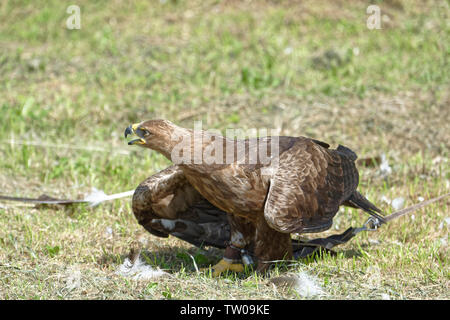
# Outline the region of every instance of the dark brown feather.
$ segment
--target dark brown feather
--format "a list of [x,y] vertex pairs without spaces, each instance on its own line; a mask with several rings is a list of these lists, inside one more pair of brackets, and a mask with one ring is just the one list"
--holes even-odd
[[358,185],[358,174],[352,158],[346,154],[339,151],[325,148],[306,138],[298,138],[296,144],[280,156],[280,166],[272,178],[268,197],[265,206],[264,214],[270,226],[283,233],[302,232],[306,228],[315,228],[322,230],[321,226],[327,227],[331,226],[331,220],[337,212],[340,206],[352,193]]
[[139,223],[152,234],[161,237],[172,235],[199,247],[207,245],[224,248],[230,236],[229,226],[226,213],[211,204],[203,197],[187,182],[181,169],[177,166],[172,166],[148,178],[138,186],[133,196],[132,205],[133,212]]

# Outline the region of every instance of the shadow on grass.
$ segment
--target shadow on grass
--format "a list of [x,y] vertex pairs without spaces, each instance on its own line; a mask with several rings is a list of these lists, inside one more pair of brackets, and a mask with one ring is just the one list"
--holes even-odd
[[348,250],[341,251],[339,252],[343,257],[347,258],[350,258],[359,257],[363,256],[360,250],[350,249]]
[[[171,273],[182,271],[187,275],[198,275],[197,271],[203,268],[207,269],[217,263],[222,257],[224,251],[216,248],[201,249],[196,247],[192,247],[188,249],[176,246],[170,248],[158,249],[152,251],[145,249],[137,252],[132,249],[127,254],[113,254],[104,252],[98,260],[99,265],[105,268],[112,268],[117,269],[127,258],[134,262],[138,256],[146,263],[154,268],[158,268]],[[350,249],[336,252],[330,250],[317,252],[306,258],[300,258],[293,261],[307,265],[311,263],[320,261],[329,258],[335,259],[340,258],[351,259],[362,256],[361,250]],[[251,267],[247,267],[243,273],[228,272],[224,274],[225,277],[236,279],[245,279],[250,277],[255,274],[255,269]],[[281,261],[271,266],[268,271],[276,269],[280,272],[289,272],[292,268],[292,260],[290,261]],[[211,275],[206,269],[204,275]],[[264,276],[262,273],[258,276]],[[264,274],[269,276],[270,273]]]
[[[207,269],[217,263],[222,257],[224,251],[216,248],[201,249],[196,247],[192,247],[188,249],[177,246],[152,250],[145,249],[137,251],[132,249],[126,254],[111,254],[106,252],[98,259],[98,263],[103,266],[109,268],[118,268],[127,258],[134,262],[138,257],[147,264],[155,268],[161,269],[170,273],[182,272],[189,276],[198,274],[197,271],[204,268],[204,274],[212,276]],[[323,251],[319,251],[308,257],[287,261],[281,261],[273,264],[268,271],[276,269],[280,272],[288,272],[293,269],[293,261],[307,265],[311,263],[331,258],[336,259],[340,258],[351,259],[362,256],[361,250],[350,249],[336,252],[331,250]],[[227,272],[223,275],[228,278],[239,279],[245,279],[250,277],[255,274],[255,269],[251,267],[247,267],[243,273]],[[270,272],[266,274],[259,274],[258,277],[270,275]]]
[[174,247],[161,249],[151,250],[145,249],[139,250],[131,248],[129,252],[121,254],[114,254],[105,252],[97,259],[97,263],[104,268],[116,268],[123,263],[127,258],[134,263],[138,256],[147,264],[153,267],[162,269],[169,272],[176,272],[183,270],[187,273],[196,273],[198,268],[207,268],[220,260],[223,254],[223,250],[214,248],[210,248],[207,250],[194,247],[187,249],[175,246]]

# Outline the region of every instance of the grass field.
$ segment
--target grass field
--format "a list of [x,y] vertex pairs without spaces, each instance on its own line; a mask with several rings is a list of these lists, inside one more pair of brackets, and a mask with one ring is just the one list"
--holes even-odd
[[[333,147],[343,143],[363,158],[385,154],[393,172],[382,176],[379,167],[360,167],[360,191],[389,214],[394,210],[385,199],[403,198],[406,206],[450,191],[450,46],[449,1],[194,1],[64,1],[48,1],[0,1],[0,194],[36,197],[43,193],[62,198],[81,197],[95,187],[109,194],[133,189],[145,178],[170,164],[162,155],[127,145],[122,133],[128,124],[152,118],[164,118],[190,128],[197,119],[207,128],[280,128],[283,135],[306,135],[330,143]],[[220,260],[220,250],[203,251],[174,238],[160,239],[144,233],[131,212],[129,197],[92,208],[83,205],[72,210],[38,209],[0,201],[0,299],[305,299],[295,291],[272,285],[271,278],[304,272],[316,278],[323,291],[322,299],[450,299],[448,236],[449,199],[397,220],[375,232],[361,234],[337,250],[337,255],[276,267],[270,277],[231,274],[218,279],[196,272],[191,254],[200,268]],[[147,242],[141,256],[147,264],[164,269],[169,276],[142,282],[115,274],[139,236]],[[348,207],[339,211],[330,234],[361,225],[367,217]],[[73,3],[81,7],[81,30],[66,29],[67,7]],[[368,30],[366,7],[375,2],[381,9],[381,29]]]

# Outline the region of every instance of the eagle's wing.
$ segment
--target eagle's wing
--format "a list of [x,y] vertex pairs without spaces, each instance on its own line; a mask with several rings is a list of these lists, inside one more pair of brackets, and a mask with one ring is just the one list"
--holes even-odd
[[207,245],[224,248],[230,237],[230,229],[226,213],[218,209],[207,201],[189,184],[180,168],[174,165],[148,178],[138,186],[133,196],[132,205],[133,212],[140,224],[148,231],[154,235],[162,237],[175,236],[194,245],[199,246]]
[[278,166],[271,179],[264,210],[264,215],[268,224],[277,231],[285,233],[306,232],[318,232],[328,229],[332,223],[332,219],[337,212],[341,204],[355,191],[358,184],[358,173],[354,163],[356,156],[350,149],[341,146],[336,150],[328,149],[326,145],[310,139],[300,137],[289,149],[280,154]]

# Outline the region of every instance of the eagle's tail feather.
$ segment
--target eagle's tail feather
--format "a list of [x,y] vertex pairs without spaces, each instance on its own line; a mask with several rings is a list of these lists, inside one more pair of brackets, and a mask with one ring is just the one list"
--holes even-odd
[[383,215],[379,215],[383,212],[360,193],[358,191],[354,191],[350,196],[344,203],[344,205],[352,207],[361,209],[363,210],[372,216],[376,218],[381,222],[385,221]]

